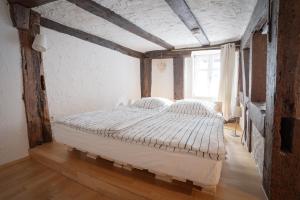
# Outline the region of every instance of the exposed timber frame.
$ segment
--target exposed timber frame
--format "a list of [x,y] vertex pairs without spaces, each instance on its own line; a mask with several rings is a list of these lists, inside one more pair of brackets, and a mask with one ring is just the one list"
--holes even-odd
[[174,79],[174,98],[175,100],[179,100],[184,98],[184,58],[183,56],[180,56],[173,58],[173,73]]
[[[258,121],[252,121],[264,134],[265,139],[264,150],[263,179],[263,186],[268,198],[273,200],[286,199],[298,199],[300,192],[300,188],[297,182],[300,178],[300,141],[300,106],[300,44],[299,40],[300,30],[300,5],[298,0],[292,0],[288,1],[280,0],[259,0],[256,6],[250,22],[241,41],[241,51],[247,48],[253,48],[250,42],[251,38],[255,39],[255,32],[261,29],[268,22],[267,55],[266,78],[266,110],[265,123],[262,124],[263,119],[258,119],[259,112],[251,100],[247,106],[250,114],[250,118]],[[264,99],[264,96],[258,97],[249,96],[252,100],[259,101]],[[256,61],[261,63],[261,59]],[[248,61],[244,60],[244,64]]]
[[[193,51],[210,50],[214,50],[219,49],[224,45],[228,43],[221,43],[223,44],[211,45],[204,46],[198,47],[186,48],[170,50],[158,50],[145,52],[144,56],[148,58],[157,59],[173,58],[181,56],[185,57],[189,57]],[[239,48],[240,46],[240,41],[234,41],[231,43],[235,43],[236,48]]]
[[299,39],[300,31],[300,7],[299,0],[272,0],[269,7],[270,19],[268,50],[267,69],[267,96],[266,127],[264,167],[263,185],[268,196],[271,200],[288,199],[298,199],[300,194],[299,179],[300,181],[300,113],[300,43]]
[[117,14],[111,10],[91,0],[67,0],[70,2],[87,11],[108,21],[130,32],[158,45],[167,49],[175,49],[173,48],[175,47],[170,44],[150,33],[146,31],[134,24],[128,20]]
[[43,143],[50,142],[52,141],[52,136],[49,115],[44,75],[42,57],[41,53],[33,50],[31,46],[35,37],[40,31],[40,15],[33,11],[20,5],[14,4],[10,5],[11,16],[14,26],[18,29],[20,42],[22,62],[21,66],[23,78],[23,98],[25,106],[27,125],[27,129],[30,148],[32,148]]
[[197,19],[192,12],[187,4],[185,0],[165,0],[166,2],[171,8],[174,12],[181,20],[197,39],[199,41],[201,45],[208,45],[210,44],[209,40],[207,36]]
[[143,57],[143,53],[136,51],[113,42],[97,36],[87,33],[83,31],[66,26],[54,21],[41,17],[41,25],[44,27],[75,37],[107,48],[118,51],[121,53],[134,57],[139,58]]
[[141,92],[141,97],[151,97],[151,93],[152,79],[152,59],[148,58],[141,58],[140,61],[140,74]]
[[243,49],[249,47],[251,38],[253,33],[256,31],[260,30],[266,23],[268,19],[268,0],[258,0],[253,12],[251,18],[243,36],[241,40],[241,48]]
[[49,3],[56,1],[58,0],[9,0],[7,1],[11,4],[18,4],[23,6],[27,8],[31,8],[43,5]]

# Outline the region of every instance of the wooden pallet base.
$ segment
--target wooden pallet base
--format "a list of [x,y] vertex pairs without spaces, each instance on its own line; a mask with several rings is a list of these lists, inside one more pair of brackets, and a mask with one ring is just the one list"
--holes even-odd
[[[97,155],[89,152],[83,151],[74,147],[71,147],[67,146],[67,148],[69,151],[76,150],[86,154],[87,157],[93,159],[101,158],[109,161],[113,162],[113,166],[117,168],[121,168],[130,171],[132,171],[133,168],[140,170],[145,170],[145,169],[135,166],[134,167],[128,164],[119,162],[106,157],[100,156]],[[175,180],[180,181],[184,183],[188,182],[187,181],[186,179],[178,178],[179,177],[174,177],[164,174],[154,171],[148,170],[149,172],[154,174],[155,175],[155,179],[169,183],[172,183],[174,179]],[[216,186],[203,187],[199,184],[195,183],[194,186],[197,187],[197,186],[201,188],[201,191],[214,195],[216,192]]]
[[[183,199],[194,199],[195,196],[205,196],[205,193],[201,192],[203,190],[201,187],[193,185],[191,181],[183,182],[172,180],[172,177],[151,173],[145,170],[141,170],[137,169],[132,166],[121,163],[109,161],[105,160],[94,154],[81,152],[73,148],[68,148],[64,145],[58,144],[52,145],[48,144],[54,149],[48,149],[44,147],[44,145],[31,150],[30,154],[33,159],[53,169],[71,179],[94,190],[103,192],[103,188],[109,188],[109,193],[117,193],[124,194],[123,190],[127,191],[126,193],[130,198],[127,199],[144,199],[146,198],[157,199],[157,195],[167,196],[171,199],[180,199],[179,196]],[[162,194],[155,194],[148,191],[158,191]],[[138,194],[138,197],[134,196],[131,194]],[[209,196],[213,196],[210,193]]]

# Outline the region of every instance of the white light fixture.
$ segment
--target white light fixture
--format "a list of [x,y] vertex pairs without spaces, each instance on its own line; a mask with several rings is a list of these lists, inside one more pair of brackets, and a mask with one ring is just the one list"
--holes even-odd
[[37,51],[41,52],[45,52],[47,49],[48,48],[47,39],[45,36],[46,35],[41,34],[37,34],[35,37],[34,41],[32,45],[32,48]]
[[166,66],[166,64],[163,59],[162,57],[162,53],[161,52],[161,57],[160,61],[157,66],[159,70],[160,72],[161,70],[161,72],[165,70]]
[[157,66],[160,72],[161,70],[161,72],[164,71],[166,68],[166,63],[162,61],[164,60],[160,60],[160,62]]

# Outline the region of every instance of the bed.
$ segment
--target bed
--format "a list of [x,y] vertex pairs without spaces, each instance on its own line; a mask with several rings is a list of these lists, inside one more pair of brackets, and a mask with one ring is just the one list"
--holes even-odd
[[82,126],[82,124],[75,126],[76,123],[69,120],[70,125],[60,122],[54,123],[52,127],[54,135],[56,141],[101,157],[105,159],[111,160],[125,166],[129,165],[135,168],[147,170],[154,173],[159,176],[167,176],[177,180],[183,181],[190,180],[196,185],[207,188],[215,187],[218,184],[221,172],[222,164],[226,154],[225,150],[223,132],[223,118],[200,103],[182,101],[175,103],[167,108],[149,115],[138,120],[133,120],[125,125],[120,123],[117,129],[104,129],[107,131],[100,130],[99,127],[93,129],[92,126]]
[[98,111],[82,113],[77,114],[60,118],[54,122],[57,124],[61,124],[78,130],[82,130],[86,132],[93,133],[100,135],[108,135],[113,134],[140,121],[147,119],[156,114],[165,110],[172,102],[166,99],[157,97],[153,98],[149,97],[138,100],[133,104],[128,106],[121,105],[110,111]]

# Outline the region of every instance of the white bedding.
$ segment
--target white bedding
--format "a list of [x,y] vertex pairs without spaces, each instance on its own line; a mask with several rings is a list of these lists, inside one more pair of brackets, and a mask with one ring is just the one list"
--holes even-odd
[[140,168],[147,169],[152,172],[159,174],[165,174],[170,176],[174,179],[181,180],[188,180],[192,181],[197,185],[206,187],[215,186],[218,184],[221,173],[222,161],[218,161],[195,156],[190,154],[186,154],[178,152],[171,152],[138,144],[131,144],[114,139],[110,137],[105,137],[101,135],[92,134],[60,124],[54,122],[52,129],[54,137],[57,142],[71,146],[100,156],[106,159],[116,161],[120,163],[129,164],[135,167]]
[[217,160],[223,160],[225,157],[225,151],[223,131],[223,119],[215,114],[203,116],[168,112],[163,112],[139,122],[134,125],[121,130],[116,134],[109,136],[125,142],[136,143],[167,151],[185,153],[210,159]]
[[116,133],[120,130],[132,125],[140,121],[148,118],[160,112],[164,108],[154,109],[147,109],[130,106],[121,106],[111,111],[99,111],[83,113],[78,114],[65,117],[58,119],[55,123],[66,125],[66,126],[92,133],[99,134],[108,135]]

